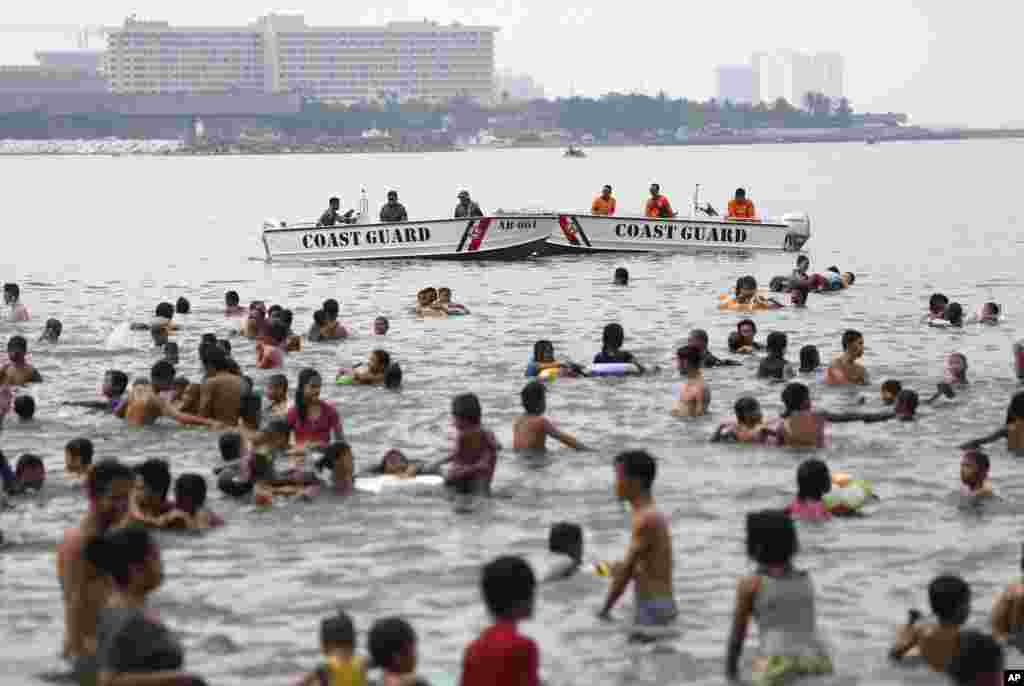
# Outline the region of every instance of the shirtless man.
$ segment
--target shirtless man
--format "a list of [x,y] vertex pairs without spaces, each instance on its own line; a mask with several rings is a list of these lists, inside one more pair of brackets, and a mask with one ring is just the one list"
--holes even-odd
[[216,428],[220,425],[212,420],[183,413],[173,407],[170,402],[159,396],[161,392],[173,389],[175,374],[174,367],[164,359],[153,365],[151,372],[151,382],[136,381],[127,401],[123,402],[115,412],[115,416],[125,419],[129,424],[140,426],[152,425],[162,416],[171,417],[181,424],[200,425]]
[[577,441],[575,437],[559,430],[544,416],[546,409],[546,387],[541,383],[533,380],[522,389],[521,398],[525,413],[516,419],[513,426],[513,449],[518,450],[546,450],[546,437],[551,436],[568,447],[579,450],[585,450],[584,446]]
[[109,578],[101,575],[84,557],[84,548],[88,541],[121,523],[128,511],[135,482],[135,474],[130,468],[114,460],[104,460],[93,467],[85,483],[90,505],[78,528],[68,529],[57,550],[57,572],[63,595],[66,625],[63,652],[63,657],[75,660],[91,657],[96,651],[97,616],[113,590]]
[[970,613],[970,588],[959,576],[945,575],[935,578],[929,585],[928,593],[931,606],[938,622],[934,624],[919,624],[920,612],[911,611],[908,623],[899,628],[895,642],[890,651],[890,659],[900,660],[913,651],[919,654],[934,671],[942,673],[950,659],[959,652],[960,632]]
[[677,350],[677,361],[680,372],[686,375],[686,382],[680,385],[677,398],[671,414],[682,417],[697,417],[705,414],[710,397],[710,393],[705,384],[702,368],[703,350],[687,346]]
[[864,385],[868,384],[868,373],[858,360],[863,357],[865,345],[863,335],[857,330],[846,330],[842,337],[843,353],[836,357],[826,374],[825,381],[831,385],[845,385],[849,384]]
[[42,378],[37,369],[26,361],[27,349],[27,341],[23,336],[17,335],[10,338],[7,347],[9,362],[0,367],[0,385],[6,384],[13,385],[23,385],[42,382]]
[[244,382],[241,377],[232,373],[230,362],[226,354],[219,348],[209,348],[204,356],[203,363],[207,376],[201,387],[198,415],[233,427],[237,425],[241,411],[241,399],[245,393]]
[[632,451],[617,455],[615,462],[617,475],[616,491],[619,498],[628,500],[633,511],[631,541],[624,560],[612,566],[612,581],[604,607],[598,616],[609,619],[611,611],[628,587],[630,581],[634,581],[635,603],[635,624],[639,627],[664,626],[674,621],[678,614],[673,588],[673,561],[671,535],[667,517],[657,510],[651,490],[656,474],[656,464],[654,458],[644,451]]

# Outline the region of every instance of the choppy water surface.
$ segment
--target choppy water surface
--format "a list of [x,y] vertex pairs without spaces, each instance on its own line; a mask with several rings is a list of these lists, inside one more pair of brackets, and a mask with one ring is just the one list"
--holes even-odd
[[[352,202],[363,183],[375,198],[395,186],[415,218],[448,214],[463,185],[486,207],[584,207],[603,182],[613,183],[622,209],[639,206],[649,182],[656,179],[680,208],[700,181],[721,206],[736,185],[745,185],[763,214],[806,209],[815,221],[808,254],[819,271],[833,263],[858,273],[856,288],[834,296],[812,296],[808,310],[757,314],[761,335],[777,329],[790,334],[792,359],[801,344],[816,343],[826,357],[838,352],[841,330],[855,326],[867,335],[866,362],[875,381],[894,377],[924,393],[941,377],[944,354],[961,350],[970,360],[971,387],[954,405],[924,410],[916,424],[838,425],[824,457],[831,466],[875,481],[883,501],[867,518],[801,528],[801,564],[814,571],[820,623],[836,648],[837,682],[919,680],[883,661],[894,628],[910,606],[927,607],[925,585],[939,571],[958,570],[975,591],[972,624],[987,627],[993,595],[1017,569],[1024,469],[999,446],[993,447],[993,480],[1008,505],[970,512],[957,509],[958,442],[998,427],[1014,388],[1008,348],[1020,331],[1021,239],[1014,179],[1020,147],[1012,142],[971,143],[596,150],[586,160],[563,160],[558,151],[508,151],[410,156],[169,159],[2,159],[0,172],[7,183],[2,277],[19,281],[35,320],[27,328],[0,323],[0,338],[19,332],[37,336],[48,315],[63,319],[65,336],[57,347],[32,346],[46,383],[36,388],[40,420],[30,427],[8,420],[0,445],[10,458],[29,451],[44,455],[51,475],[43,500],[0,514],[0,528],[17,543],[0,552],[5,601],[0,610],[0,652],[4,682],[56,671],[63,621],[53,555],[55,541],[85,508],[61,475],[63,444],[77,435],[94,439],[98,458],[169,458],[175,472],[207,470],[218,459],[215,434],[169,426],[140,430],[59,405],[61,400],[93,398],[105,368],[143,375],[158,356],[141,334],[134,349],[107,351],[102,343],[118,322],[147,319],[157,301],[188,296],[195,312],[183,320],[181,371],[198,379],[196,344],[202,332],[227,330],[220,305],[226,289],[290,306],[304,329],[320,301],[335,296],[358,336],[338,346],[310,346],[287,360],[291,381],[304,365],[329,373],[385,342],[407,375],[403,392],[332,386],[324,390],[341,411],[361,467],[397,446],[412,457],[437,458],[447,449],[449,398],[462,390],[480,394],[489,426],[509,446],[524,366],[536,338],[552,339],[560,356],[585,361],[599,349],[602,325],[619,320],[638,359],[670,366],[672,353],[691,327],[706,327],[719,354],[738,317],[717,312],[717,294],[748,272],[764,281],[791,268],[792,255],[557,258],[510,264],[374,264],[309,269],[272,267],[246,260],[260,251],[257,231],[264,216],[315,217],[332,193]],[[230,526],[204,537],[164,536],[167,579],[154,601],[169,625],[185,633],[189,665],[217,684],[281,684],[316,662],[318,621],[340,604],[364,631],[379,616],[404,614],[418,630],[423,671],[439,680],[457,673],[463,648],[487,622],[476,588],[480,564],[501,553],[542,554],[549,524],[568,519],[585,525],[588,558],[617,558],[626,544],[628,513],[613,499],[611,459],[622,448],[644,447],[660,458],[656,494],[673,522],[681,637],[653,649],[628,646],[622,626],[595,620],[606,590],[596,579],[582,579],[542,590],[535,619],[523,628],[541,643],[543,676],[552,684],[719,682],[736,577],[749,568],[742,551],[743,515],[749,509],[784,505],[795,489],[795,468],[805,453],[707,444],[707,437],[742,391],[757,395],[770,415],[778,410],[780,387],[754,380],[756,360],[740,368],[709,371],[713,413],[689,422],[669,416],[674,374],[632,380],[562,380],[549,387],[549,415],[598,450],[579,454],[556,448],[543,463],[503,451],[493,505],[470,515],[456,514],[439,494],[361,496],[259,510],[212,496]],[[930,292],[940,290],[972,307],[989,298],[1004,304],[1009,315],[1001,327],[935,331],[918,324]],[[449,286],[474,315],[448,321],[417,321],[410,313],[414,292],[423,285]],[[817,404],[836,409],[852,407],[855,394],[813,387]],[[389,315],[393,329],[384,342],[368,335],[375,315]],[[634,280],[626,290],[611,287],[611,272],[627,265]],[[252,343],[235,340],[235,356],[245,367],[254,364]],[[616,615],[631,616],[630,595]]]

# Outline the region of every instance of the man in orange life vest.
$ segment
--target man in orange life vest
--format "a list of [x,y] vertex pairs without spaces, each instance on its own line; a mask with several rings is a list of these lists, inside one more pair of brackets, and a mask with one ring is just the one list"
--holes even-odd
[[756,221],[756,216],[754,204],[746,197],[744,188],[738,188],[735,193],[735,198],[728,203],[727,219],[743,221]]
[[651,198],[647,200],[645,213],[648,218],[671,218],[675,216],[669,201],[666,196],[660,194],[660,188],[659,184],[655,183],[650,186]]
[[616,206],[616,201],[612,194],[612,187],[609,185],[604,185],[601,195],[594,199],[591,212],[595,215],[611,216],[615,214]]

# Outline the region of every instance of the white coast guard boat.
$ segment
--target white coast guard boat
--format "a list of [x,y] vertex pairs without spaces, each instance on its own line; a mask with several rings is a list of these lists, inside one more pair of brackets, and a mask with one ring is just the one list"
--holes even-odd
[[557,218],[551,215],[525,214],[383,223],[369,222],[368,204],[364,196],[355,223],[319,228],[315,222],[293,223],[266,220],[263,225],[262,240],[268,262],[328,262],[391,259],[512,260],[543,252],[548,238],[557,227]]
[[642,216],[603,216],[586,213],[557,213],[557,225],[548,240],[547,254],[613,252],[689,252],[706,250],[723,251],[747,251],[758,250],[799,251],[810,237],[810,217],[801,213],[787,214],[777,219],[767,219],[755,222],[727,220],[719,217],[710,206],[699,206],[699,185],[690,217],[654,218]]

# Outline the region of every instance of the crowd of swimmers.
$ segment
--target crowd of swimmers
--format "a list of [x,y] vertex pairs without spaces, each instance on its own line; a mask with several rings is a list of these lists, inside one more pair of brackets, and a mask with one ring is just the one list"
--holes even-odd
[[[234,334],[254,341],[256,369],[268,371],[257,384],[231,355],[231,339],[205,333],[198,342],[204,378],[196,384],[176,374],[178,348],[170,338],[186,333],[174,318],[191,310],[188,300],[158,304],[151,321],[140,325],[162,351],[148,377],[131,380],[119,369],[104,373],[101,399],[68,403],[145,427],[162,417],[219,430],[220,463],[211,470],[218,489],[228,496],[270,506],[279,498],[350,494],[361,476],[384,475],[399,478],[439,475],[453,498],[489,496],[502,445],[483,422],[483,408],[475,393],[454,396],[450,413],[456,432],[450,455],[433,463],[410,460],[395,449],[360,472],[337,409],[321,397],[323,377],[311,367],[299,371],[291,403],[284,359],[303,345],[303,337],[293,332],[291,311],[256,300],[243,309],[237,291],[225,293],[225,318],[243,318]],[[202,677],[183,672],[184,649],[167,627],[146,612],[147,598],[163,581],[159,547],[149,529],[207,530],[225,523],[209,506],[207,476],[192,471],[174,475],[167,460],[151,459],[133,467],[113,459],[96,459],[93,443],[82,436],[65,444],[65,472],[81,487],[89,506],[79,525],[67,530],[57,549],[57,568],[66,612],[64,653],[82,674],[98,674],[101,685],[119,684],[123,675],[158,672],[167,678],[146,683],[203,684]],[[622,561],[584,563],[581,527],[566,521],[552,526],[548,550],[557,562],[536,576],[532,565],[520,557],[499,557],[483,567],[479,587],[495,622],[464,652],[461,685],[539,684],[539,647],[516,627],[532,615],[537,584],[556,581],[587,570],[610,578],[605,601],[595,613],[608,619],[630,584],[634,585],[634,636],[649,641],[648,630],[670,627],[680,614],[674,596],[672,540],[668,516],[658,509],[653,492],[658,461],[645,451],[626,451],[614,458],[614,491],[632,510],[631,539]],[[797,467],[797,494],[786,508],[749,513],[746,523],[747,551],[757,570],[739,581],[725,667],[728,677],[736,677],[750,621],[758,623],[761,648],[751,664],[756,683],[773,686],[794,675],[832,673],[832,659],[817,631],[812,580],[792,563],[799,549],[794,521],[823,521],[836,514],[825,504],[831,490],[846,483],[813,457]],[[953,399],[968,382],[968,360],[961,352],[950,353],[935,393],[924,400],[894,379],[880,384],[878,411],[837,413],[813,407],[808,385],[795,380],[801,374],[831,385],[869,386],[869,375],[862,363],[865,336],[853,329],[842,333],[840,354],[825,368],[815,345],[803,346],[798,370],[787,360],[788,336],[775,330],[761,344],[754,320],[743,319],[727,340],[735,356],[760,355],[757,376],[782,382],[782,416],[767,422],[755,397],[742,395],[734,404],[735,420],[718,425],[710,440],[806,448],[825,448],[829,422],[914,420],[918,406]],[[929,598],[937,623],[920,623],[921,613],[912,610],[889,654],[897,661],[916,651],[932,669],[949,672],[959,683],[990,684],[1003,665],[1004,644],[1024,648],[1024,584],[1011,584],[996,602],[991,635],[965,630],[971,591],[961,578],[944,574],[929,584]],[[424,683],[417,675],[417,636],[406,620],[393,617],[373,622],[367,638],[368,661],[358,654],[353,618],[341,611],[321,623],[322,663],[300,683],[365,684],[368,669],[380,669],[385,686]],[[513,423],[513,450],[541,450],[550,438],[579,451],[588,447],[546,417],[545,371],[562,376],[586,376],[585,366],[557,358],[550,340],[535,343],[521,394],[523,413]],[[671,411],[680,418],[706,414],[712,394],[704,370],[743,363],[711,354],[707,332],[695,328],[674,355],[681,380]],[[1011,399],[1004,428],[962,445],[961,494],[974,500],[994,497],[990,460],[980,447],[1004,438],[1011,453],[1024,453],[1024,392]],[[44,380],[29,360],[27,340],[18,334],[8,339],[7,360],[0,368],[0,421],[12,408],[21,421],[31,421],[35,402],[22,391]],[[0,473],[5,497],[17,498],[44,488],[46,473],[40,456],[22,454],[14,466],[0,453]],[[401,368],[378,346],[364,364],[338,372],[355,384],[400,388]],[[625,333],[620,323],[607,324],[593,365],[631,365],[639,375],[659,370],[624,349]],[[317,310],[306,343],[344,339],[352,333],[338,321],[340,304],[331,298]],[[420,317],[449,316],[463,306],[452,303],[450,289],[425,288],[418,293],[416,311]],[[15,283],[4,288],[12,322],[30,321]],[[808,263],[801,260],[784,288],[809,291]],[[938,294],[932,298],[925,319],[949,318],[952,304]],[[737,299],[757,297],[756,283],[746,276],[737,283]],[[1024,383],[1024,344],[1013,345],[1017,377]],[[979,322],[998,323],[998,305],[979,307]],[[389,320],[378,316],[370,328],[377,338],[388,335]],[[61,327],[47,323],[42,341],[58,342]],[[629,273],[619,267],[614,283],[628,286]],[[837,271],[839,283],[848,288],[855,278]]]

